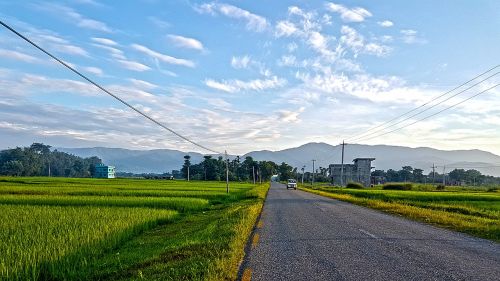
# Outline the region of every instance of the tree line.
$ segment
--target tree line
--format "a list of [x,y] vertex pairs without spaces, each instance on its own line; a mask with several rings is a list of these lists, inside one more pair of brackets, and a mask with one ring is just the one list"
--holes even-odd
[[184,158],[184,163],[180,171],[183,178],[187,179],[189,170],[189,179],[196,180],[214,180],[218,181],[226,179],[226,164],[229,171],[228,176],[230,181],[254,181],[258,182],[263,181],[269,181],[272,175],[277,175],[282,179],[295,178],[298,170],[284,162],[278,165],[272,161],[255,161],[252,157],[248,156],[243,159],[238,156],[231,160],[226,160],[221,156],[215,158],[209,155],[204,156],[203,161],[196,164],[191,163],[191,157],[187,154]]
[[67,177],[88,177],[93,176],[94,172],[95,166],[102,163],[101,159],[97,157],[84,158],[55,150],[51,151],[51,146],[40,143],[34,143],[28,147],[17,147],[12,149],[8,149],[0,151],[0,175],[17,176],[44,176]]
[[387,171],[381,170],[374,170],[371,174],[375,181],[380,180],[387,182],[404,182],[427,183],[442,183],[443,179],[447,184],[457,185],[462,184],[474,185],[489,184],[500,184],[500,178],[486,175],[483,175],[480,171],[473,169],[466,170],[464,169],[455,169],[444,175],[434,171],[432,171],[425,175],[423,170],[409,166],[405,166],[398,170],[388,169]]

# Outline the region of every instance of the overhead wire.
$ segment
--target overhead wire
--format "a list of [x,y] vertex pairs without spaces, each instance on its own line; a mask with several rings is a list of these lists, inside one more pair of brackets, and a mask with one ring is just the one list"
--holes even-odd
[[211,152],[218,154],[225,154],[194,141],[187,137],[179,133],[160,122],[140,110],[127,102],[121,98],[112,93],[99,84],[69,65],[26,37],[16,30],[2,21],[0,19],[0,24],[30,44],[50,57],[55,60],[62,65],[99,89],[112,97],[142,116],[159,126],[185,141],[205,150]]
[[450,109],[459,105],[469,100],[482,94],[499,86],[500,86],[500,83],[499,83],[495,85],[478,93],[463,100],[459,102],[445,108],[437,112],[420,119],[417,120],[413,122],[397,128],[393,130],[377,135],[367,138],[362,138],[362,140],[368,140],[382,136],[389,134],[402,129],[408,127],[425,120],[430,118]]
[[[500,65],[498,65],[480,74],[456,87],[451,90],[444,93],[409,111],[379,125],[371,128],[361,133],[352,136],[345,139],[346,140],[357,141],[355,140],[361,139],[373,134],[387,129],[399,124],[423,113],[463,93],[487,80],[499,74],[500,72],[497,72],[459,92],[429,107],[399,121],[390,125],[389,124],[427,105],[439,99],[464,86],[482,76],[486,74],[499,67]],[[381,127],[384,127],[373,132],[367,133]]]

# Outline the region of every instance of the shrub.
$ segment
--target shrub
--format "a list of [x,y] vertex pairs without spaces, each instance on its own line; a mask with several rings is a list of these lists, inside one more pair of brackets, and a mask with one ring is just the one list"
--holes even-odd
[[357,189],[362,189],[365,187],[361,184],[356,182],[349,182],[346,186],[346,188]]
[[413,186],[411,183],[391,183],[383,185],[383,189],[386,190],[411,190]]
[[436,186],[436,190],[444,190],[445,189],[445,185],[441,184],[440,184]]

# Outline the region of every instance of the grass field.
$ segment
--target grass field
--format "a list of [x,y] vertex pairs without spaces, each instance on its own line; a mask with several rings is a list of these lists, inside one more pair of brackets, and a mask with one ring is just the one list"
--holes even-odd
[[325,186],[306,186],[300,187],[302,190],[364,206],[408,217],[417,220],[492,240],[500,241],[500,193],[496,190],[489,192],[485,189],[450,188],[443,191],[430,191],[431,187],[417,186],[415,190],[402,191],[396,190],[366,189],[351,189]]
[[16,178],[0,177],[0,280],[235,280],[240,260],[243,256],[245,244],[262,206],[268,184],[258,185],[231,183],[229,195],[225,191],[225,183],[120,179],[109,180],[53,178]]

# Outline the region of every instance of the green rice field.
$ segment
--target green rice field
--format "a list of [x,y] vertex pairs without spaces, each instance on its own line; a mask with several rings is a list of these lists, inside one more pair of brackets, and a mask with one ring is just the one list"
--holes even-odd
[[255,185],[243,183],[231,183],[228,194],[224,182],[198,182],[130,179],[113,179],[23,178],[0,177],[0,280],[208,280],[235,279],[245,244],[257,217],[260,212],[268,185]]
[[356,204],[404,216],[417,220],[492,240],[500,241],[500,192],[496,189],[464,188],[458,188],[450,187],[442,191],[429,191],[433,186],[418,186],[413,190],[384,190],[376,188],[370,189],[353,189],[333,187],[324,185],[315,187],[305,186],[300,188],[306,191]]

